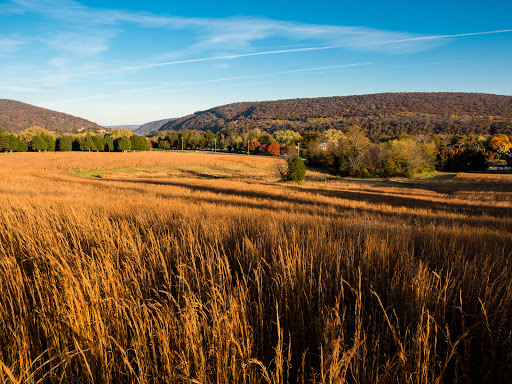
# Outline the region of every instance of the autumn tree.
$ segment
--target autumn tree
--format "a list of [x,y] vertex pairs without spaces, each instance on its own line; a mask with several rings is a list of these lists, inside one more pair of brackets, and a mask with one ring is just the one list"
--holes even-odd
[[281,131],[276,131],[273,135],[277,142],[281,144],[292,145],[296,145],[302,138],[302,137],[298,132],[290,130],[279,130]]
[[49,135],[51,134],[48,130],[44,129],[39,126],[33,126],[21,132],[20,135],[22,137],[29,142],[31,142],[34,136]]
[[272,143],[268,145],[266,149],[267,153],[273,156],[278,156],[280,152],[280,148],[278,144],[276,143]]
[[492,137],[491,137],[488,143],[488,147],[498,153],[500,157],[497,159],[501,158],[501,155],[506,152],[511,148],[512,148],[512,144],[509,137],[503,134],[499,134]]
[[118,139],[124,136],[127,136],[128,138],[133,135],[134,135],[134,133],[128,129],[122,128],[118,129],[116,129],[111,131],[110,133],[110,137],[114,140]]

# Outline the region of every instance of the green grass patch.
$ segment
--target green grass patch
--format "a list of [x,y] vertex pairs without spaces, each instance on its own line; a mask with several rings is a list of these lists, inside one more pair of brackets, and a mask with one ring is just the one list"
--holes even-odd
[[244,171],[250,172],[252,170],[271,170],[275,167],[272,165],[264,165],[260,166],[248,165],[218,166],[214,165],[182,165],[178,166],[152,166],[124,167],[107,169],[83,171],[73,173],[73,175],[81,177],[101,177],[99,176],[106,173],[137,174],[137,177],[157,177],[174,176],[183,175],[181,176],[208,178],[212,177],[219,178],[239,177],[244,175]]

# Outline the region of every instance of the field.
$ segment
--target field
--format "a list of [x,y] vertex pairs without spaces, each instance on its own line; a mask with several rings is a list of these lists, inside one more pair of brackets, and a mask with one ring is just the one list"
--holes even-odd
[[208,154],[151,152],[147,153],[31,153],[0,155],[0,382],[135,383],[511,383],[512,375],[512,175],[452,174],[416,180],[342,180],[313,171],[302,185],[279,182],[275,158]]

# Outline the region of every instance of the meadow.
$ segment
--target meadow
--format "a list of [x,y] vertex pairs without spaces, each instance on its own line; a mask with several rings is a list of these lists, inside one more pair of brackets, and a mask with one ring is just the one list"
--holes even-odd
[[512,383],[512,175],[454,174],[415,180],[396,179],[378,180],[335,179],[313,170],[302,185],[280,182],[274,157],[161,152],[135,153],[101,153],[95,152],[1,154],[0,162],[0,383],[461,383]]

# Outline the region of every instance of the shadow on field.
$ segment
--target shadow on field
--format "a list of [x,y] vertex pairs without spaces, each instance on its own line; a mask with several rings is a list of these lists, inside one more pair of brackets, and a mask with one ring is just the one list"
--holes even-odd
[[462,179],[458,179],[456,174],[442,174],[430,180],[413,179],[411,182],[406,179],[395,180],[393,179],[355,179],[345,178],[337,180],[339,182],[341,181],[346,184],[362,185],[366,185],[373,188],[393,188],[423,190],[446,194],[453,194],[459,192],[512,192],[512,177],[509,181],[485,179],[486,174],[484,174],[484,180],[469,181]]
[[[143,194],[149,192],[143,188],[137,188],[132,185],[154,185],[181,188],[193,192],[202,192],[211,193],[216,196],[201,196],[197,194],[179,193],[169,193],[164,190],[156,192],[157,197],[186,200],[192,203],[208,203],[235,207],[240,208],[267,209],[279,212],[292,212],[299,211],[304,214],[317,215],[333,214],[333,210],[338,215],[360,213],[380,217],[385,221],[400,218],[424,225],[429,223],[442,224],[448,227],[466,225],[473,227],[483,227],[491,229],[512,230],[512,221],[504,220],[512,215],[512,208],[504,207],[483,206],[426,200],[405,196],[387,195],[378,191],[361,191],[327,190],[315,188],[302,188],[298,186],[282,185],[281,187],[289,190],[290,194],[275,194],[251,190],[242,190],[230,187],[217,187],[170,180],[130,179],[99,179],[95,180],[80,181],[96,186],[108,183],[117,183],[116,187],[125,190],[129,190]],[[316,196],[324,196],[329,198],[368,203],[374,205],[366,207],[352,207],[340,200],[334,200],[330,202],[320,201]],[[421,209],[430,211],[408,212],[397,208]],[[380,209],[379,204],[390,206],[398,210]],[[292,203],[290,207],[278,206],[283,203]],[[453,217],[452,214],[460,214],[466,217]],[[232,199],[239,196],[244,200]]]
[[[170,186],[188,189],[192,191],[200,191],[231,196],[240,196],[253,199],[276,200],[274,201],[286,202],[303,205],[328,206],[336,206],[336,204],[321,202],[315,199],[314,195],[319,195],[327,197],[354,201],[365,202],[372,204],[384,204],[398,208],[402,207],[416,209],[426,209],[436,211],[459,213],[476,216],[487,215],[497,217],[508,217],[512,216],[512,207],[498,207],[487,205],[478,205],[462,204],[459,202],[450,202],[434,201],[428,198],[408,197],[403,195],[389,194],[378,191],[359,190],[355,191],[343,190],[331,190],[315,188],[304,188],[297,186],[283,185],[281,186],[294,192],[284,196],[280,194],[276,195],[252,190],[242,190],[226,187],[217,187],[193,184],[182,182],[167,180],[129,179],[131,180],[115,180],[115,182]],[[308,194],[314,194],[309,199],[302,196],[293,196],[297,193]],[[261,207],[261,205],[255,205]]]
[[[508,217],[512,215],[512,207],[498,207],[486,205],[480,205],[462,204],[459,202],[450,202],[434,201],[427,196],[423,198],[421,196],[415,197],[409,197],[402,195],[384,193],[379,191],[359,190],[355,191],[345,190],[332,190],[307,188],[308,192],[332,198],[336,198],[367,202],[375,204],[386,204],[395,207],[401,207],[442,211],[467,214],[480,216],[484,214],[497,217]],[[304,191],[305,189],[293,186],[286,186],[293,191]]]

